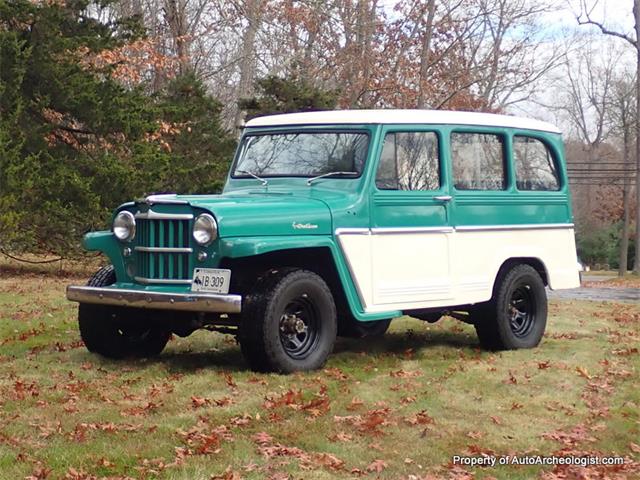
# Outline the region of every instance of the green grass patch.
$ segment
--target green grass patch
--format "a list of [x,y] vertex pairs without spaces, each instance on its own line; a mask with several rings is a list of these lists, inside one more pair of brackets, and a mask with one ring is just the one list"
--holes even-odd
[[[220,478],[292,478],[321,479],[363,477],[410,478],[461,476],[466,471],[477,478],[531,479],[551,470],[537,466],[456,467],[450,464],[454,455],[550,455],[564,448],[607,455],[627,456],[630,462],[640,461],[636,448],[640,435],[638,409],[640,306],[602,302],[557,301],[551,304],[547,334],[538,349],[494,353],[480,350],[473,328],[448,318],[433,325],[407,318],[397,319],[384,337],[371,340],[339,340],[324,370],[287,376],[256,374],[248,370],[233,337],[201,331],[186,339],[174,338],[159,358],[115,362],[90,354],[81,344],[76,325],[76,306],[63,300],[66,280],[51,275],[7,276],[0,277],[0,478],[18,478],[47,473],[47,478],[121,477],[171,479],[207,479],[228,472]],[[621,475],[632,478],[639,470],[623,470]]]

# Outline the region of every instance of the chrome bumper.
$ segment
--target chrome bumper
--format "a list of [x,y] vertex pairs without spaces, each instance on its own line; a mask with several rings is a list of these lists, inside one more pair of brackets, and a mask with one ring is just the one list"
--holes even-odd
[[176,293],[141,291],[136,290],[70,285],[67,289],[67,300],[81,303],[98,304],[139,308],[199,312],[228,313],[240,313],[242,296],[238,295],[202,293]]

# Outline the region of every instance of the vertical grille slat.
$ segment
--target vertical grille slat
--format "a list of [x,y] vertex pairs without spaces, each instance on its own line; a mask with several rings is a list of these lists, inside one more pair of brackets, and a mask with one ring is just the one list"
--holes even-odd
[[136,242],[137,256],[135,263],[136,267],[136,277],[151,283],[155,281],[185,283],[191,279],[191,272],[193,267],[192,256],[190,252],[169,252],[145,251],[144,248],[191,248],[190,241],[190,233],[191,221],[183,217],[174,219],[170,217],[166,218],[138,218],[137,223],[138,234]]

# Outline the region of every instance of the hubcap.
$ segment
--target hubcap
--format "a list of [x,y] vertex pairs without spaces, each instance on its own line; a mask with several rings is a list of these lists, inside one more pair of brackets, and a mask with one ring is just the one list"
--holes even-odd
[[512,293],[507,312],[510,323],[510,327],[515,336],[521,338],[527,336],[533,328],[535,322],[536,314],[535,302],[529,285],[520,285]]
[[286,352],[290,357],[300,359],[309,355],[317,343],[319,322],[314,306],[310,301],[307,295],[303,295],[291,301],[286,307],[280,319],[279,326],[280,340]]

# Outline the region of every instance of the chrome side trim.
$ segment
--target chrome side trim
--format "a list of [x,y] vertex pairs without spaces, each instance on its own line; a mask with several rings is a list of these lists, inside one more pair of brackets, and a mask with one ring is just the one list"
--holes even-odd
[[187,293],[152,292],[104,287],[75,286],[71,285],[67,287],[67,300],[83,303],[140,308],[162,309],[182,311],[224,313],[240,313],[242,296],[230,294]]
[[512,230],[535,230],[558,229],[567,229],[574,228],[574,223],[568,223],[566,224],[532,224],[510,225],[490,225],[468,226],[455,226],[456,231],[489,231]]
[[372,231],[368,228],[339,228],[335,230],[335,235],[338,236],[342,234],[348,234],[369,235]]
[[193,214],[169,214],[159,213],[150,209],[146,212],[139,212],[134,215],[136,219],[162,220],[189,220],[193,219]]
[[447,227],[449,226],[437,227],[375,227],[370,229],[364,228],[339,228],[335,230],[335,235],[338,236],[344,234],[360,234],[364,235],[373,234],[417,233],[451,233],[455,232],[484,231],[519,230],[565,229],[574,228],[574,223],[566,224],[539,224],[493,225],[463,226]]
[[407,233],[453,233],[454,229],[453,227],[377,227],[371,229],[373,234],[384,234]]
[[144,284],[180,284],[187,285],[192,283],[192,281],[188,279],[157,279],[142,277],[135,276],[134,279],[136,282]]
[[186,247],[151,247],[138,246],[134,247],[135,251],[143,252],[162,253],[192,253],[194,249]]

